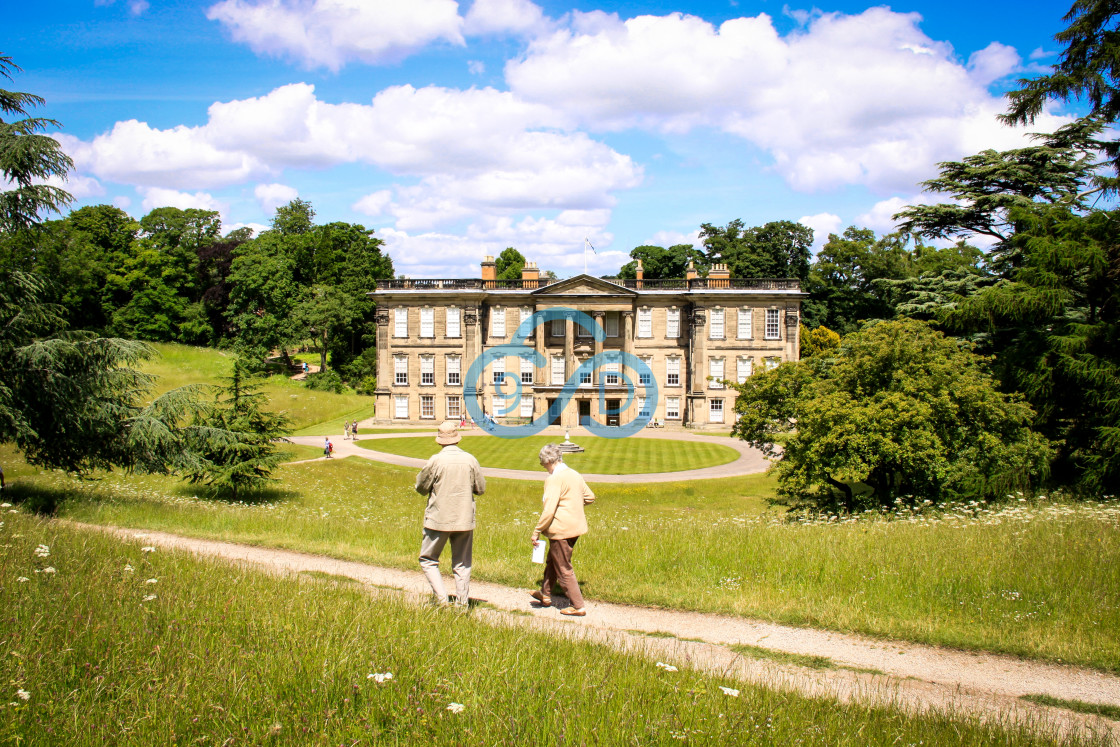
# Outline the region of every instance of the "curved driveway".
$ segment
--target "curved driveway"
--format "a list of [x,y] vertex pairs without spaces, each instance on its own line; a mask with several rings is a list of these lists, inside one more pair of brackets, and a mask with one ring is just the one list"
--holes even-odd
[[[740,440],[727,437],[699,435],[685,431],[667,431],[648,429],[630,437],[701,441],[728,446],[740,454],[739,458],[729,463],[705,468],[673,472],[628,474],[624,475],[582,473],[587,482],[609,483],[640,483],[673,482],[749,475],[765,472],[770,464],[760,451]],[[331,436],[335,459],[354,456],[391,464],[422,469],[426,460],[392,454],[361,447],[341,436]],[[484,467],[482,472],[488,477],[541,481],[546,473],[542,471],[505,469]],[[361,441],[398,438],[429,438],[434,440],[435,428],[426,428],[413,433],[398,433],[359,435]],[[585,428],[570,429],[572,442],[586,446],[596,439]],[[323,436],[299,436],[288,438],[291,442],[302,445],[323,446]],[[562,440],[563,430],[557,427],[544,430],[543,435],[557,435],[557,441]],[[489,435],[482,431],[468,430],[466,435]]]

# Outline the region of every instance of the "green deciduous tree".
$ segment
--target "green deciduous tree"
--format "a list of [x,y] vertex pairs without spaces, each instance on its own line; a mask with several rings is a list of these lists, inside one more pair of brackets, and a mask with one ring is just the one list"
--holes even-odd
[[624,264],[619,270],[618,279],[635,279],[638,259],[642,261],[643,278],[651,280],[684,278],[691,261],[700,273],[706,273],[707,264],[704,253],[690,244],[677,244],[666,249],[660,246],[646,245],[637,247],[630,252],[631,262]]
[[522,271],[526,263],[526,259],[518,250],[513,247],[508,247],[500,253],[495,262],[498,280],[520,280],[522,276]]
[[700,236],[706,249],[707,264],[723,263],[727,265],[733,278],[759,278],[772,277],[805,279],[809,272],[813,230],[805,225],[789,221],[773,221],[760,226],[745,229],[742,220],[736,219],[721,228],[705,222],[701,227]]
[[821,325],[811,330],[802,324],[799,331],[800,344],[799,349],[799,357],[803,359],[809,357],[826,355],[840,346],[841,339],[839,334]]
[[[1034,416],[1029,404],[999,392],[982,359],[964,342],[946,337],[917,319],[874,323],[845,338],[833,355],[816,357],[756,374],[740,386],[735,408],[740,417],[732,432],[775,456],[780,495],[785,501],[823,506],[840,505],[849,510],[912,501],[999,497],[1011,490],[1029,487],[1043,477],[1050,452],[1046,440],[1029,429]],[[789,434],[780,453],[773,443],[779,434]]]

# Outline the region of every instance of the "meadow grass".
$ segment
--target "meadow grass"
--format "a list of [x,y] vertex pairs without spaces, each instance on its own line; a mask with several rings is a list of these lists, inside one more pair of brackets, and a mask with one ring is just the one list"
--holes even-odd
[[[598,500],[588,508],[589,534],[579,543],[574,562],[586,597],[597,600],[713,612],[970,649],[988,650],[1120,672],[1120,505],[1015,502],[1009,506],[902,520],[871,519],[793,524],[765,505],[774,483],[767,475],[657,484],[593,484]],[[13,484],[12,496],[30,488],[56,496],[60,515],[82,521],[152,529],[321,554],[397,568],[415,569],[425,500],[413,490],[416,470],[354,459],[283,466],[275,490],[250,502],[232,503],[207,499],[197,488],[163,477],[110,475],[84,483],[55,472],[41,473],[19,463],[10,447],[0,447],[0,457]],[[488,479],[486,494],[478,499],[478,529],[475,536],[474,573],[477,579],[530,588],[540,571],[529,562],[529,536],[540,509],[541,482]]]
[[[627,474],[672,472],[726,464],[739,458],[739,452],[724,445],[692,441],[644,438],[602,438],[584,436],[577,439],[586,452],[564,455],[565,462],[579,471],[591,474]],[[482,435],[463,436],[459,446],[475,456],[484,467],[541,471],[538,456],[542,446],[560,441],[556,436],[532,436],[512,441],[508,439]],[[398,455],[427,459],[441,448],[432,438],[401,438],[359,442],[361,447]]]
[[1120,721],[1120,707],[1112,705],[1084,702],[1086,701],[1063,699],[1041,694],[1020,695],[1021,699],[1041,705],[1068,709],[1076,712],[1099,716],[1113,720]]
[[601,645],[560,640],[514,625],[488,625],[470,614],[411,604],[394,595],[373,595],[356,586],[300,576],[282,577],[160,549],[145,553],[142,538],[129,542],[20,515],[6,514],[0,526],[0,688],[0,743],[92,747],[105,745],[370,744],[710,744],[827,745],[910,744],[1039,745],[1056,743],[1023,727],[1002,729],[943,714],[907,715],[892,709],[840,705],[681,670],[667,671],[639,653],[620,653]]

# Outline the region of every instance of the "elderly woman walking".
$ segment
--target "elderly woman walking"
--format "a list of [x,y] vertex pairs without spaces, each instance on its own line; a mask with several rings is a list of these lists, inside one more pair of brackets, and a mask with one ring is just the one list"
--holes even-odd
[[572,565],[572,555],[577,539],[588,531],[583,505],[593,502],[595,497],[580,474],[562,462],[562,453],[557,445],[549,444],[540,449],[539,462],[551,474],[545,479],[542,514],[532,534],[534,544],[543,533],[550,541],[541,588],[530,595],[544,606],[551,606],[551,592],[554,582],[558,582],[569,599],[570,606],[559,611],[566,616],[582,616],[586,614],[584,601]]

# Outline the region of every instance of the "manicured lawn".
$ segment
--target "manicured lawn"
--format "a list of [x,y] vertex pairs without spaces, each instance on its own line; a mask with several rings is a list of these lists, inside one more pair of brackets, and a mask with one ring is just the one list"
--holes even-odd
[[[738,452],[726,446],[701,442],[643,438],[610,439],[587,436],[576,440],[587,451],[564,456],[565,462],[577,470],[591,474],[629,474],[670,472],[708,467],[732,462],[739,458]],[[519,439],[479,436],[463,436],[459,446],[472,454],[486,467],[541,471],[538,456],[541,448],[547,443],[559,443],[563,439],[553,436],[536,436]],[[440,449],[433,438],[400,438],[358,442],[361,447],[398,455],[426,459]]]
[[[468,614],[411,605],[394,596],[376,597],[352,583],[310,576],[280,577],[162,549],[144,553],[142,538],[128,542],[8,513],[0,526],[0,686],[3,690],[0,743],[86,747],[110,745],[303,745],[678,744],[804,744],[850,745],[943,744],[1028,745],[1054,744],[1045,737],[936,714],[913,716],[887,709],[842,705],[690,672],[682,661],[680,671],[667,671],[641,655],[618,653],[604,646],[553,638],[517,627],[493,627]],[[736,698],[723,694],[719,686],[736,688]]]
[[[599,499],[588,509],[590,532],[579,544],[575,564],[588,599],[708,611],[965,648],[999,651],[1120,671],[1120,506],[1116,504],[1023,503],[972,516],[962,512],[920,520],[790,523],[765,505],[774,483],[765,474],[741,478],[655,484],[592,484]],[[61,502],[58,513],[73,519],[278,547],[415,570],[425,500],[412,489],[417,470],[352,459],[284,466],[275,489],[254,502],[236,503],[208,500],[197,488],[166,477],[107,475],[95,482],[79,482],[56,472],[41,473],[20,463],[9,447],[0,447],[0,458],[17,498],[21,489],[34,490]],[[529,588],[540,571],[528,562],[528,538],[540,510],[541,482],[488,479],[486,495],[479,497],[474,569],[476,578]]]

